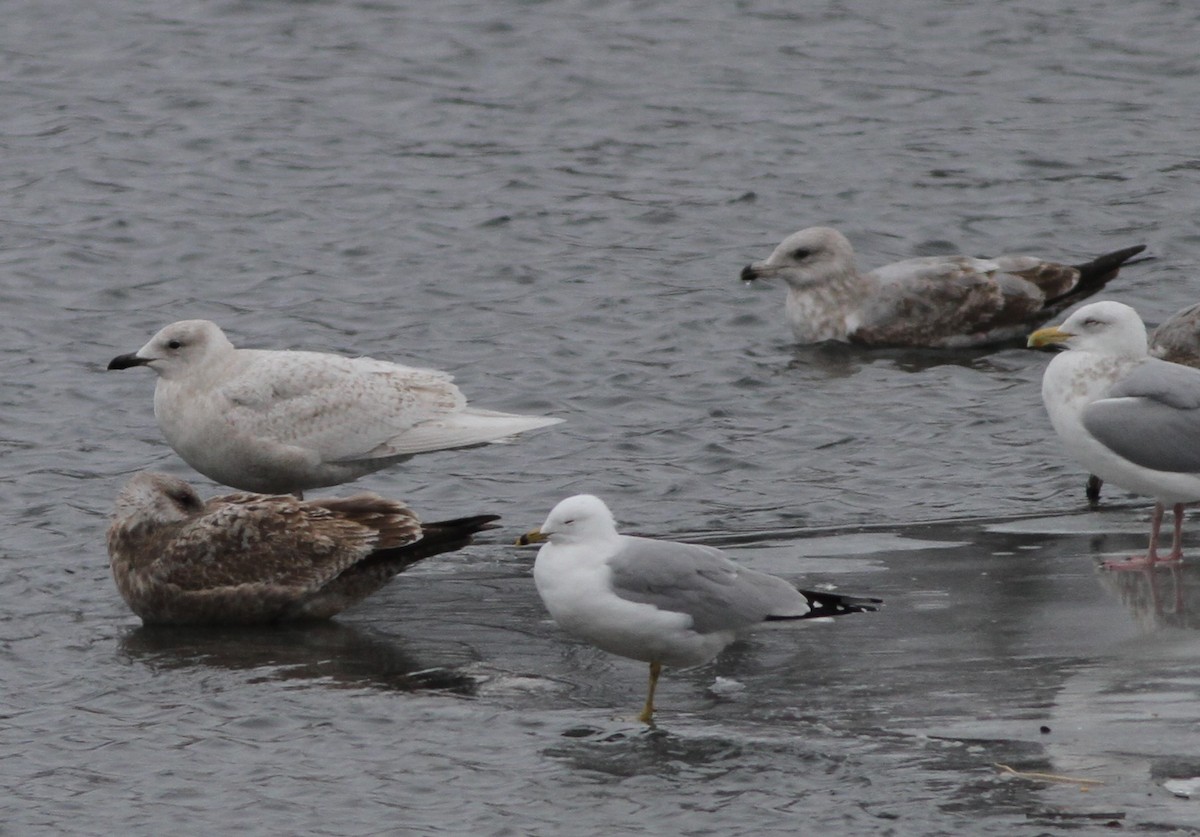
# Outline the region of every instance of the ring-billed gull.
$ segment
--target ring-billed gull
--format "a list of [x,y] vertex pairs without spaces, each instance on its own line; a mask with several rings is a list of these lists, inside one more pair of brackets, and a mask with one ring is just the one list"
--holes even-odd
[[963,256],[933,256],[898,261],[863,274],[858,271],[850,242],[838,230],[814,226],[789,235],[766,260],[747,265],[740,274],[743,280],[778,277],[789,284],[785,311],[798,341],[808,343],[832,340],[871,346],[970,347],[1025,337],[1030,327],[1100,290],[1127,260],[1146,248],[1141,246],[1128,247],[1073,267],[1032,257],[1009,255],[986,259]]
[[525,416],[471,408],[449,374],[435,370],[413,368],[364,357],[350,358],[318,352],[236,349],[217,325],[206,320],[187,320],[166,326],[137,352],[116,357],[107,365],[110,370],[146,365],[158,374],[154,400],[154,413],[167,443],[194,469],[217,482],[243,490],[270,493],[300,493],[308,489],[345,483],[420,453],[471,446],[503,440],[516,434],[561,422],[559,418]]
[[136,615],[152,624],[246,624],[329,618],[384,586],[391,578],[419,560],[467,546],[475,533],[490,528],[497,515],[485,515],[425,524],[405,504],[367,493],[344,498],[303,501],[289,495],[229,494],[203,502],[188,483],[166,474],[143,472],[134,476],[121,491],[107,536],[111,567],[119,592]]
[[[1042,396],[1053,427],[1072,456],[1095,475],[1133,492],[1153,496],[1156,501],[1147,555],[1105,565],[1115,569],[1147,568],[1158,562],[1181,560],[1183,504],[1200,500],[1200,370],[1150,357],[1145,326],[1133,308],[1110,300],[1085,305],[1058,326],[1040,329],[1029,336],[1028,344],[1033,347],[1056,345],[1068,349],[1052,359],[1043,376]],[[1172,504],[1174,515],[1174,542],[1170,553],[1164,560],[1156,554],[1165,504]]]
[[651,724],[654,710],[654,694],[662,667],[692,667],[709,661],[737,637],[738,632],[764,622],[787,621],[875,610],[880,600],[801,590],[783,579],[739,566],[714,547],[620,535],[608,507],[594,495],[573,495],[557,504],[541,526],[521,536],[517,544],[544,543],[535,559],[534,578],[539,593],[552,617],[564,630],[608,652],[649,663],[648,696],[638,720]]

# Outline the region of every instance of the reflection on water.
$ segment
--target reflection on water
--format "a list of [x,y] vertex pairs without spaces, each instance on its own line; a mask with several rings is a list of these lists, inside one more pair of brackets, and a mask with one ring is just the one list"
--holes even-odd
[[828,341],[818,344],[791,346],[788,368],[794,370],[820,370],[827,379],[851,376],[867,365],[884,364],[900,372],[919,373],[943,366],[978,367],[980,360],[1005,349],[1018,348],[1020,344],[1012,343],[949,352],[942,350],[915,348],[896,348],[868,349],[836,341]]
[[1148,631],[1157,628],[1171,628],[1200,630],[1200,564],[1186,559],[1182,564],[1160,567],[1153,570],[1127,571],[1100,570],[1097,574],[1103,587],[1118,598],[1129,610],[1141,628]]
[[800,770],[830,773],[845,759],[818,753],[798,737],[788,735],[769,739],[758,739],[747,735],[745,730],[731,731],[729,735],[714,734],[712,729],[696,729],[693,723],[686,723],[682,734],[665,728],[640,728],[630,725],[618,728],[576,727],[563,732],[564,743],[544,750],[547,756],[565,761],[574,769],[616,778],[644,775],[691,776],[695,778],[710,778],[728,773],[746,758],[769,761],[780,757]]
[[158,669],[174,669],[201,666],[257,672],[262,680],[315,680],[336,688],[370,687],[398,691],[432,690],[472,696],[476,689],[476,680],[451,669],[424,666],[393,639],[378,639],[353,626],[334,621],[280,626],[220,627],[139,626],[125,633],[119,640],[120,651],[129,658]]

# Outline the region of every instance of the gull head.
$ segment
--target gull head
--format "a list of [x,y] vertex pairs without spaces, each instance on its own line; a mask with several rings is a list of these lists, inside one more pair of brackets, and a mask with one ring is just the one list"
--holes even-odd
[[1077,310],[1060,325],[1039,329],[1028,336],[1027,345],[1032,348],[1059,346],[1069,350],[1086,351],[1114,357],[1142,358],[1148,355],[1147,333],[1143,322],[1134,309],[1124,304],[1107,300],[1089,304]]
[[575,495],[559,502],[551,511],[543,524],[520,537],[516,543],[523,545],[548,541],[555,544],[561,544],[610,538],[617,536],[616,522],[605,503],[594,495]]
[[216,324],[206,320],[187,320],[174,323],[163,328],[136,352],[113,358],[108,365],[109,370],[130,368],[136,366],[148,366],[164,378],[176,377],[203,364],[205,360],[234,349],[223,332]]
[[791,234],[780,243],[766,260],[747,265],[741,272],[741,279],[748,281],[760,278],[778,277],[797,289],[822,284],[830,280],[855,273],[854,252],[849,240],[836,230],[826,227],[810,227]]
[[172,523],[184,522],[203,510],[205,504],[189,484],[175,477],[161,473],[145,471],[137,474],[127,483],[117,497],[114,518],[117,524],[127,528],[147,527],[152,528]]

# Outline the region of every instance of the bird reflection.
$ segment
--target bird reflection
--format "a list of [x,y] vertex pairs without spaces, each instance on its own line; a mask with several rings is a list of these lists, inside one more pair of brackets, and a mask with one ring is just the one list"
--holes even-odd
[[434,690],[469,696],[476,692],[476,679],[448,668],[432,667],[414,658],[393,639],[378,638],[352,626],[337,621],[278,626],[225,628],[217,627],[140,626],[127,631],[119,641],[120,650],[125,656],[159,670],[204,667],[260,672],[262,680],[315,680],[333,688],[375,688],[397,691]]
[[828,341],[822,343],[791,346],[791,358],[786,366],[790,370],[819,370],[828,378],[843,378],[856,374],[864,367],[882,362],[891,364],[900,372],[919,373],[942,366],[959,366],[972,369],[980,367],[987,357],[997,351],[1018,345],[1013,342],[982,348],[960,350],[950,353],[934,349],[912,348],[895,348],[871,349],[850,344]]
[[1097,574],[1103,587],[1114,594],[1129,609],[1140,626],[1148,630],[1165,627],[1183,629],[1200,630],[1200,565],[1184,563],[1132,572],[1102,572]]

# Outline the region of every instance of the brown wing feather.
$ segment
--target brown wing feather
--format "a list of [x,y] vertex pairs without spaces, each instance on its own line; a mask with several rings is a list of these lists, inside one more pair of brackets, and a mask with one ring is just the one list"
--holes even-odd
[[1022,270],[1012,270],[1008,272],[1035,285],[1047,300],[1058,298],[1074,290],[1078,283],[1081,275],[1079,269],[1071,266],[1049,262],[1038,262],[1035,266]]
[[984,334],[996,328],[1023,322],[1039,310],[1044,300],[1042,294],[1022,280],[1006,274],[985,275],[963,265],[958,265],[954,270],[944,269],[922,277],[919,282],[888,285],[864,309],[863,321],[851,336],[857,342],[906,346],[929,346],[957,336]]
[[376,531],[330,510],[285,496],[241,495],[212,498],[206,505],[205,513],[179,528],[160,553],[153,574],[160,580],[184,591],[260,585],[290,589],[296,595],[315,590],[370,553],[379,539]]
[[310,501],[311,506],[323,508],[374,531],[379,535],[375,549],[387,549],[410,544],[422,537],[422,526],[417,514],[402,502],[387,499],[372,493],[365,492],[345,498],[321,499]]

